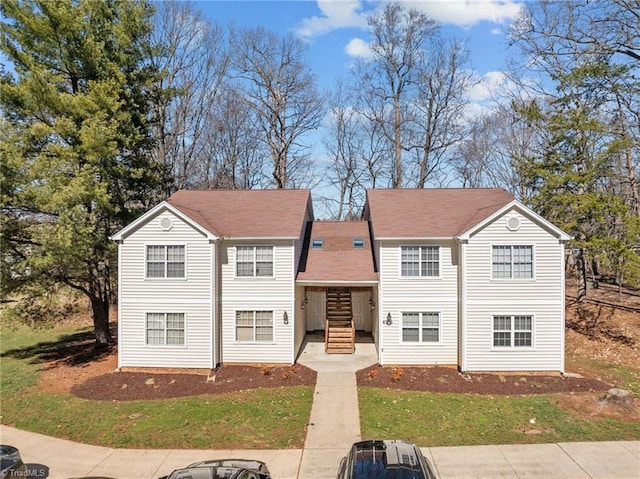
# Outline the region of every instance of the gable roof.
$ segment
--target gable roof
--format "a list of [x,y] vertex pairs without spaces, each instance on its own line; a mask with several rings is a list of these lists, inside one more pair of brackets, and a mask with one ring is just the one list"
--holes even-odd
[[458,235],[458,238],[463,240],[468,239],[475,233],[504,214],[510,211],[517,211],[536,223],[562,242],[570,241],[572,237],[541,216],[515,199],[504,206],[494,213],[478,222],[473,222],[471,228]]
[[167,202],[218,236],[230,238],[275,238],[292,239],[299,238],[305,222],[305,214],[309,211],[310,220],[312,216],[309,190],[209,190],[203,191],[181,190],[170,197]]
[[[302,255],[297,280],[307,282],[378,282],[378,276],[375,267],[370,239],[368,222],[364,221],[314,221],[305,241],[305,245]],[[364,239],[364,247],[354,248],[353,242],[354,238]],[[324,244],[319,248],[313,248],[313,239],[322,238]]]
[[367,209],[375,239],[446,238],[452,238],[463,233],[492,215],[514,200],[512,195],[502,188],[431,188],[427,189],[375,189],[367,191]]
[[313,220],[313,214],[309,190],[180,190],[116,234],[113,239],[122,239],[164,209],[168,209],[203,231],[211,238],[235,238],[258,239],[262,238],[281,239],[298,239],[305,225],[305,216]]

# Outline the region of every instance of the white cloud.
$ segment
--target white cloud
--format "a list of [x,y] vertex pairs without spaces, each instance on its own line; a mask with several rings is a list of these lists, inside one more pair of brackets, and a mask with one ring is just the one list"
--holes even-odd
[[493,72],[488,72],[480,78],[478,83],[471,88],[468,94],[468,98],[473,102],[481,103],[482,102],[496,97],[497,93],[501,91],[509,90],[513,85],[504,72],[498,71],[491,71]]
[[357,0],[318,0],[318,6],[322,13],[322,16],[314,16],[303,19],[300,25],[297,29],[297,33],[302,36],[308,38],[324,34],[339,28],[364,28],[367,24],[366,15],[360,11],[363,7],[361,1]]
[[369,44],[365,41],[359,38],[354,38],[350,40],[345,48],[345,52],[352,57],[367,59],[372,57],[372,52]]
[[514,0],[431,0],[424,1],[412,1],[402,2],[407,8],[414,8],[424,12],[433,18],[444,24],[451,24],[466,28],[483,21],[487,21],[498,24],[503,24],[514,20],[518,15],[522,8],[522,4]]

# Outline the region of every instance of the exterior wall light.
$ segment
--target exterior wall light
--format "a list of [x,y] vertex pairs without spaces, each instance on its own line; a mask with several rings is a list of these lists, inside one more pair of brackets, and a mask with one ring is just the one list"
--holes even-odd
[[287,312],[285,311],[283,315],[283,321],[286,326],[289,322],[289,320]]
[[390,311],[387,315],[386,320],[385,320],[382,322],[388,326],[392,325],[393,321],[392,322],[392,318]]
[[309,301],[308,297],[305,296],[301,302],[301,309],[305,310],[307,303],[308,305]]

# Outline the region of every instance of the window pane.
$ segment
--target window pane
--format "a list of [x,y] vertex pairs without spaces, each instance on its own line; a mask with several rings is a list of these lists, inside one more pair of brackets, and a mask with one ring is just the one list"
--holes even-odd
[[494,346],[499,347],[509,347],[510,345],[510,332],[494,332]]
[[185,267],[184,263],[167,263],[167,277],[178,278],[185,278]]
[[147,313],[146,318],[146,344],[155,345],[160,345],[164,344],[164,314],[160,313]]
[[419,333],[420,317],[419,313],[402,313],[402,340],[408,342],[419,342]]
[[532,316],[514,316],[514,330],[519,331],[532,331]]
[[493,246],[492,251],[492,274],[494,278],[511,278],[511,246]]
[[439,326],[439,314],[437,313],[423,313],[423,326],[425,327],[434,328],[438,328]]
[[165,262],[165,246],[147,246],[147,261],[154,262]]
[[514,332],[514,347],[532,347],[532,332]]
[[185,257],[184,246],[167,246],[167,262],[184,262]]
[[164,266],[164,262],[160,263],[156,263],[148,262],[147,265],[147,278],[160,278],[164,277],[165,273]]
[[532,246],[513,246],[513,256],[514,262],[521,263],[532,263]]
[[422,276],[439,276],[439,264],[437,263],[428,262],[426,263],[422,263]]
[[427,328],[423,328],[422,332],[423,338],[422,337],[423,342],[438,342],[439,340],[439,331],[436,327],[436,329]]
[[260,247],[256,247],[256,261],[272,261],[273,259],[273,247],[267,246],[258,246]]
[[401,247],[401,276],[420,276],[420,251],[419,247]]
[[273,341],[273,312],[269,311],[256,311],[256,341]]
[[253,336],[254,328],[254,313],[251,311],[237,311],[236,314],[236,339],[240,341],[251,341],[255,338]]
[[236,339],[239,341],[252,341],[253,339],[253,327],[241,326],[237,326],[236,331]]
[[167,330],[167,344],[170,345],[184,345],[184,331],[182,330]]
[[248,277],[254,276],[254,263],[252,262],[249,263],[237,262],[237,276],[250,276]]
[[439,261],[439,248],[437,247],[424,247],[422,248],[423,260],[428,261]]
[[256,276],[263,277],[269,277],[273,276],[273,263],[271,262],[257,262],[256,265]]
[[238,246],[237,249],[237,261],[241,261],[244,262],[248,261],[253,262],[254,258],[254,252],[253,247]]
[[511,329],[511,317],[509,316],[494,316],[494,322],[493,329],[495,330],[510,331]]

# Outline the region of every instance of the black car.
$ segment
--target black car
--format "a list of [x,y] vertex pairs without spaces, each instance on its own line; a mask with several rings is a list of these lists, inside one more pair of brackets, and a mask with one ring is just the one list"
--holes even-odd
[[17,448],[9,445],[0,445],[0,479],[16,477],[27,477],[27,467],[23,462]]
[[260,461],[241,459],[226,459],[222,460],[217,460],[203,461],[191,464],[183,469],[174,470],[170,475],[161,477],[160,479],[271,479],[271,477],[266,464]]
[[394,440],[372,440],[354,443],[348,455],[342,459],[337,479],[431,479],[436,477],[429,462],[423,455],[419,448],[413,443]]

